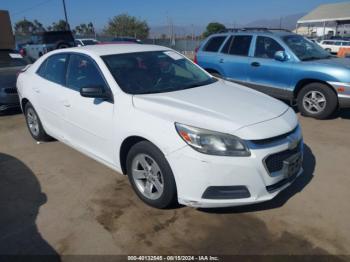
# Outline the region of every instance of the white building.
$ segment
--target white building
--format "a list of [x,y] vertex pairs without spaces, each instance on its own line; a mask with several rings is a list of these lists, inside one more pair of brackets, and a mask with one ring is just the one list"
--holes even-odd
[[322,5],[318,7],[305,16],[298,20],[297,24],[296,33],[317,37],[336,36],[350,35],[350,2],[342,2],[344,3],[328,4]]

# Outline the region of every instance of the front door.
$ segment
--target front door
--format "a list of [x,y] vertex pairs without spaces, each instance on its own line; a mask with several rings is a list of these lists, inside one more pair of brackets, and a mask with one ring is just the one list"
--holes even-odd
[[112,101],[107,101],[100,99],[82,97],[80,94],[81,87],[96,86],[106,89],[110,89],[97,65],[89,56],[75,54],[71,54],[69,60],[67,71],[66,86],[63,103],[65,111],[65,116],[64,123],[68,142],[82,150],[89,153],[102,160],[112,163],[116,152],[112,142],[113,128],[114,105]]
[[259,91],[283,99],[288,99],[291,94],[290,87],[293,71],[293,63],[289,61],[279,61],[274,58],[277,51],[285,51],[284,49],[277,41],[270,37],[264,36],[258,36],[256,40],[254,56],[253,56],[248,68],[248,85]]

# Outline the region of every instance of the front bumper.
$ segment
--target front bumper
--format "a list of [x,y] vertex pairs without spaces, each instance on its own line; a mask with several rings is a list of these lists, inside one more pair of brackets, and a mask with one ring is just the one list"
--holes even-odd
[[338,96],[339,106],[341,108],[350,108],[350,83],[334,82],[328,82],[334,89],[336,92]]
[[[17,92],[11,91],[10,93],[6,88],[6,90],[6,92],[4,88],[0,89],[0,111],[12,108],[18,108],[19,106],[19,98]],[[10,90],[13,88],[9,89]]]
[[[178,192],[178,200],[180,204],[194,207],[211,208],[235,206],[252,204],[270,200],[276,196],[281,191],[290,185],[296,177],[302,174],[303,171],[301,167],[292,177],[288,177],[284,171],[270,173],[265,166],[265,160],[267,156],[289,150],[291,145],[289,137],[267,144],[250,146],[251,157],[225,157],[205,155],[198,152],[188,146],[168,155],[167,158],[172,168],[176,181]],[[233,199],[208,199],[204,197],[208,189],[217,188],[248,188],[249,194],[244,195],[245,191],[240,191],[244,197]],[[301,155],[303,152],[303,143],[300,127],[296,132],[298,137]]]

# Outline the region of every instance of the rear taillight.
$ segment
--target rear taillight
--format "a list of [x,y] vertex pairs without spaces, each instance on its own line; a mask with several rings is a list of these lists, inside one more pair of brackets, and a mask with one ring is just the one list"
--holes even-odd
[[26,55],[26,50],[23,48],[22,47],[19,51],[19,52],[22,56],[23,57],[27,56]]
[[194,61],[193,59],[194,63],[198,64],[197,55],[197,53],[199,49],[199,47],[196,47],[194,53]]

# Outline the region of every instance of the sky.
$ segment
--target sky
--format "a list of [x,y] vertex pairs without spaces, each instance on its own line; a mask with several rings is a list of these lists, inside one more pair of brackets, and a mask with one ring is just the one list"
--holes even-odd
[[[293,14],[306,13],[310,11],[321,4],[329,3],[344,2],[344,0],[238,0],[147,0],[66,0],[67,9],[69,22],[73,27],[81,23],[87,23],[91,21],[97,29],[103,29],[110,18],[121,13],[127,13],[147,21],[150,26],[158,26],[167,25],[170,19],[174,25],[184,26],[201,25],[205,25],[213,21],[221,22],[228,26],[235,24],[245,24],[260,19],[268,19],[277,18]],[[24,17],[30,20],[37,19],[46,26],[60,19],[64,19],[62,0],[0,0],[0,9],[9,10],[12,22],[12,24]]]

